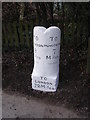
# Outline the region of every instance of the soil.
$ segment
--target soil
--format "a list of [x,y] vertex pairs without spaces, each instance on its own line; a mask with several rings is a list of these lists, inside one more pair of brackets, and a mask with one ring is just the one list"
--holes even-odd
[[87,51],[85,50],[75,50],[71,48],[62,48],[60,54],[60,76],[59,85],[57,91],[53,93],[51,92],[46,92],[36,91],[31,88],[31,76],[30,78],[33,68],[33,60],[34,62],[33,56],[33,52],[25,50],[19,51],[21,50],[16,51],[12,50],[6,51],[3,52],[2,59],[2,74],[3,90],[18,92],[27,96],[28,96],[28,99],[31,95],[33,97],[42,99],[42,98],[47,101],[50,101],[50,104],[58,105],[62,104],[66,106],[71,109],[75,110],[75,112],[84,116],[87,116],[88,108],[88,87],[87,83],[88,77],[86,73],[87,57]]

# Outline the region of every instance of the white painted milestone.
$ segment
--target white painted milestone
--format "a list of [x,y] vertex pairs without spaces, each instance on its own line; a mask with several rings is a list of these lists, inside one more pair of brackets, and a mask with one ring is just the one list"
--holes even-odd
[[47,29],[44,27],[40,26],[36,26],[35,28],[34,26],[33,38],[34,36],[34,66],[33,71],[31,76],[32,78],[32,88],[36,90],[51,92],[55,92],[58,86],[59,78],[59,67],[60,51],[60,45],[61,31],[58,27],[54,26],[52,26]]

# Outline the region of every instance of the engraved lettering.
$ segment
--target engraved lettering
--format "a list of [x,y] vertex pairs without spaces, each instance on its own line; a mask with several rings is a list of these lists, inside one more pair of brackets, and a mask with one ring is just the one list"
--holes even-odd
[[46,59],[51,59],[51,56],[46,56]]
[[35,38],[38,42],[39,39],[37,35]]
[[50,37],[50,40],[53,41],[53,37]]

